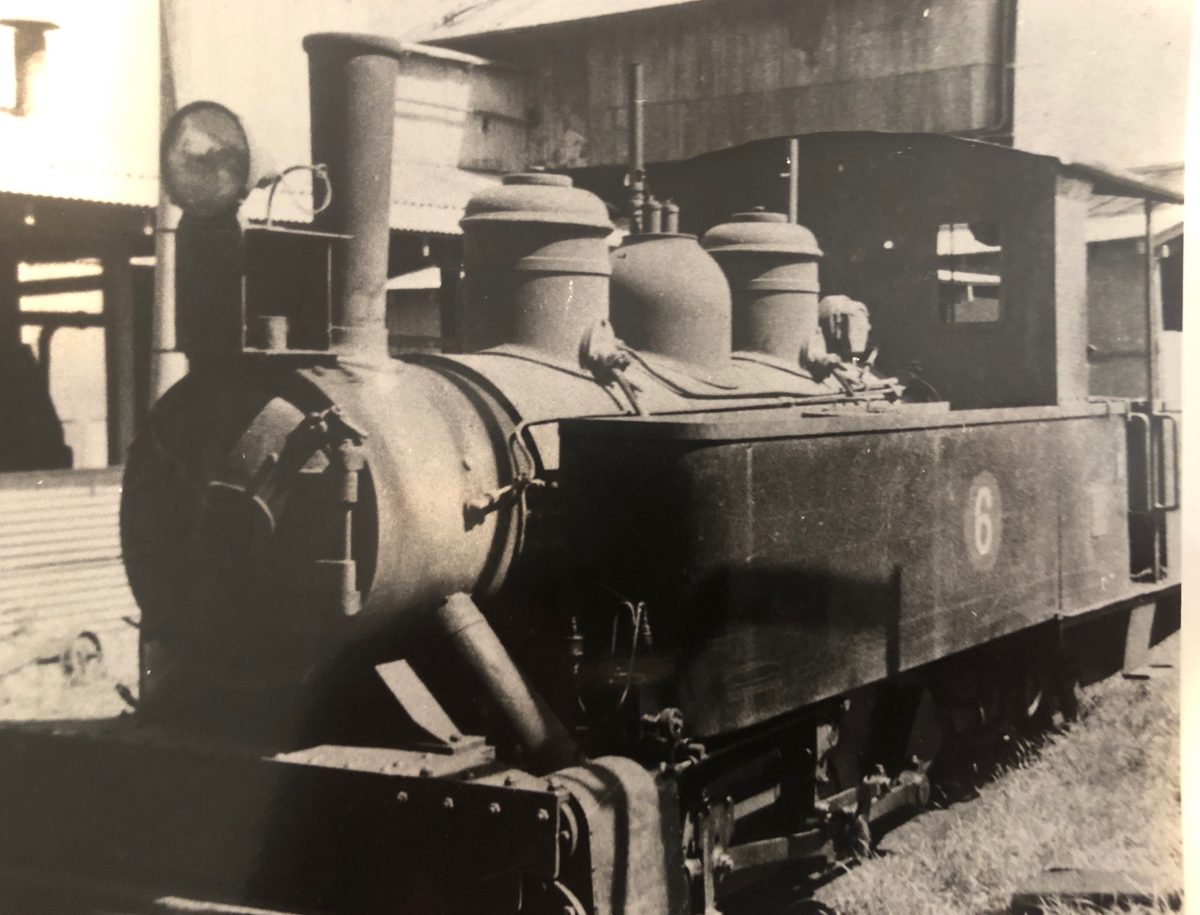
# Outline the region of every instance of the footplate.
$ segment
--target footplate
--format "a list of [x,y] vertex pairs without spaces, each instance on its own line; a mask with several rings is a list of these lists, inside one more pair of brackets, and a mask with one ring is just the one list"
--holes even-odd
[[400,756],[370,769],[353,767],[351,747],[337,766],[247,755],[210,747],[170,745],[132,725],[126,728],[69,731],[22,728],[0,729],[0,871],[61,874],[64,878],[141,888],[146,892],[295,911],[378,911],[403,898],[415,912],[457,912],[473,898],[488,899],[488,911],[518,906],[523,878],[552,881],[558,872],[566,793],[526,775],[448,778],[422,774]]

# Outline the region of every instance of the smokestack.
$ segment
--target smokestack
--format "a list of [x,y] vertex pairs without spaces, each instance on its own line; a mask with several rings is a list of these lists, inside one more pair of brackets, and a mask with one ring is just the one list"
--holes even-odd
[[27,116],[36,112],[41,105],[46,61],[46,32],[56,30],[59,26],[50,22],[37,20],[9,19],[0,21],[0,25],[8,26],[14,30],[15,102],[11,112],[19,116]]
[[327,167],[332,197],[329,207],[317,217],[316,229],[350,236],[334,248],[331,342],[334,351],[382,357],[387,355],[387,332],[385,323],[392,160],[395,112],[395,86],[399,59],[407,53],[405,44],[380,37],[348,33],[316,33],[302,39],[309,59],[312,150],[313,162]]

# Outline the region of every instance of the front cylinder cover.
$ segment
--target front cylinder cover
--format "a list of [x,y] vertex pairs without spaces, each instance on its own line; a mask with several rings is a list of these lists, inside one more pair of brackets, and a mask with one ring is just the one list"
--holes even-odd
[[731,353],[731,305],[729,284],[713,259],[700,247],[693,235],[666,233],[631,235],[613,253],[612,300],[611,307],[613,328],[620,338],[636,349],[716,370],[728,367]]
[[608,318],[608,251],[605,239],[613,231],[604,203],[590,193],[573,187],[570,177],[537,172],[505,176],[502,185],[476,194],[467,205],[461,225],[464,231],[464,307],[465,349],[476,351],[504,344],[525,344],[574,363],[578,361],[581,341],[594,325]]
[[729,280],[733,299],[733,348],[738,351],[763,353],[794,363],[804,346],[817,330],[819,293],[818,262],[822,255],[815,236],[805,227],[788,222],[784,215],[756,210],[736,214],[704,235],[701,244],[718,262]]
[[143,700],[153,703],[164,678],[192,683],[215,705],[216,695],[271,693],[293,688],[356,654],[394,651],[428,610],[457,590],[486,593],[503,580],[515,549],[513,513],[503,509],[466,522],[464,503],[511,480],[501,420],[459,384],[431,370],[397,363],[293,369],[271,366],[234,365],[196,369],[159,401],[131,449],[126,466],[121,513],[122,547],[129,580],[142,611]]

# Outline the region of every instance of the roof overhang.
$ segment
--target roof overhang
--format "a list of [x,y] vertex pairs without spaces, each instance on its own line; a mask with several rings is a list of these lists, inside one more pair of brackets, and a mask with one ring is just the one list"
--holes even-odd
[[1096,164],[1063,162],[1062,169],[1065,174],[1089,181],[1092,185],[1094,193],[1101,195],[1139,198],[1153,203],[1172,204],[1184,204],[1184,195],[1164,185],[1145,180],[1135,175]]
[[527,34],[569,23],[587,26],[598,20],[678,6],[694,4],[702,0],[544,0],[538,3],[525,4],[515,9],[501,5],[491,9],[487,4],[474,3],[457,12],[444,15],[442,23],[422,33],[421,41],[437,44],[442,42],[451,43],[457,40],[499,35],[508,36]]
[[933,133],[915,133],[876,131],[826,131],[799,135],[803,137],[850,137],[859,136],[868,139],[890,138],[901,144],[930,147],[944,146],[982,147],[997,151],[1002,155],[1031,159],[1041,159],[1055,162],[1061,173],[1090,183],[1094,194],[1101,196],[1129,197],[1146,200],[1155,203],[1180,205],[1184,203],[1184,194],[1164,184],[1146,180],[1136,174],[1097,164],[1065,161],[1049,155],[966,137]]

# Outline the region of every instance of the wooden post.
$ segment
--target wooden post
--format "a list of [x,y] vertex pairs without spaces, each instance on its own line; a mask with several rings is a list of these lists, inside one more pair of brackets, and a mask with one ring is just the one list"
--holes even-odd
[[0,252],[0,350],[18,346],[21,338],[20,293],[18,285],[18,262],[15,256],[7,252]]
[[[176,320],[176,269],[175,234],[181,212],[171,204],[165,189],[160,186],[155,225],[155,252],[154,297],[151,317],[149,378],[146,408],[151,407],[187,370],[186,356],[177,349]],[[177,109],[173,50],[179,30],[174,1],[160,0],[159,9],[160,135]]]
[[1158,292],[1157,273],[1152,222],[1153,201],[1144,200],[1145,223],[1144,230],[1145,261],[1144,266],[1144,305],[1146,324],[1146,377],[1148,410],[1153,411],[1160,397],[1158,375],[1160,336],[1163,322],[1161,301]]
[[799,139],[794,137],[789,139],[788,156],[789,160],[788,181],[788,221],[794,224],[799,222],[798,212],[799,178]]
[[435,253],[440,273],[440,287],[438,293],[440,321],[441,352],[461,352],[463,331],[461,317],[461,240],[454,239],[443,242]]
[[[1161,332],[1163,324],[1161,299],[1159,292],[1152,220],[1153,202],[1147,199],[1144,203],[1144,293],[1145,301],[1147,414],[1150,418],[1147,433],[1150,437],[1150,465],[1145,469],[1153,482],[1152,491],[1154,500],[1159,500],[1161,482],[1158,471],[1160,464],[1162,442],[1155,433],[1156,426],[1154,414],[1161,396],[1159,378]],[[1152,565],[1153,580],[1158,582],[1164,575],[1162,546],[1165,533],[1165,513],[1156,510],[1149,521],[1153,524]]]
[[107,403],[108,457],[110,466],[122,464],[134,433],[135,399],[135,370],[134,311],[131,268],[127,254],[110,253],[102,257],[103,277],[103,308],[105,320],[105,338]]

